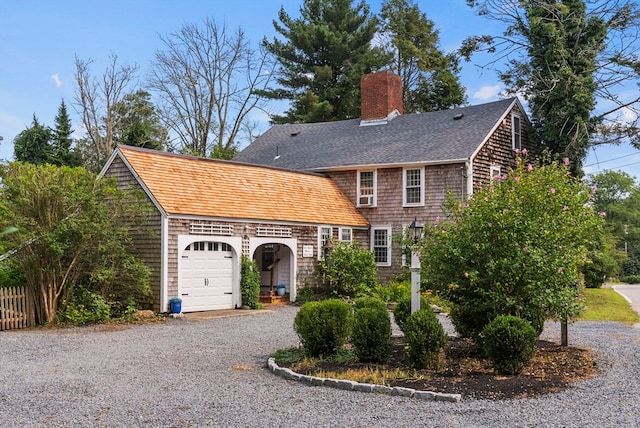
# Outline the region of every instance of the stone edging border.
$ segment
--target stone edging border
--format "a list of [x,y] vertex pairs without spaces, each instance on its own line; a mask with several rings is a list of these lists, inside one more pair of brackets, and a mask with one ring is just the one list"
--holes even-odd
[[309,384],[315,386],[325,386],[343,390],[376,393],[394,396],[413,398],[426,401],[431,401],[450,402],[457,403],[461,401],[461,394],[454,394],[415,390],[410,388],[400,387],[391,387],[382,385],[363,383],[347,380],[317,377],[299,374],[289,369],[278,366],[273,358],[268,358],[268,369],[275,374],[289,380],[297,381]]

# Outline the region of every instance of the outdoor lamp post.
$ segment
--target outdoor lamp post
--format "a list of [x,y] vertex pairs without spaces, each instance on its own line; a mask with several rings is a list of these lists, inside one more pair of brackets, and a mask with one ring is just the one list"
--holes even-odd
[[417,251],[416,245],[422,236],[423,226],[418,223],[416,217],[414,220],[409,226],[409,236],[413,241],[414,246],[411,246],[411,264],[410,268],[411,274],[411,313],[414,313],[420,309],[420,262]]

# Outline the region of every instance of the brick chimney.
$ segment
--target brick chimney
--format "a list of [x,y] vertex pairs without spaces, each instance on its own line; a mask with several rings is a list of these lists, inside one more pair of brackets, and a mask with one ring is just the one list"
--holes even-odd
[[396,109],[401,115],[403,111],[402,88],[401,77],[389,71],[382,71],[377,73],[367,74],[362,76],[360,84],[361,94],[361,121],[385,119]]

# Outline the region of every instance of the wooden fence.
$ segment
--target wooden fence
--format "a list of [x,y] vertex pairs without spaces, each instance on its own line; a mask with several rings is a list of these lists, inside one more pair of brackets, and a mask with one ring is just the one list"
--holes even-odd
[[0,288],[0,331],[5,330],[16,329],[35,326],[35,316],[33,306],[33,302],[29,292],[26,287]]

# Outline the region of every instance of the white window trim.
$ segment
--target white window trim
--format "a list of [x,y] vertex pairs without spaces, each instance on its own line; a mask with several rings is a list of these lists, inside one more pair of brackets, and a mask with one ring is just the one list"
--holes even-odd
[[490,180],[494,180],[496,176],[500,176],[501,174],[501,167],[499,166],[490,166],[490,169],[489,174]]
[[323,256],[324,250],[323,252],[323,247],[325,242],[322,238],[322,233],[323,229],[328,229],[331,231],[330,234],[330,239],[334,238],[333,237],[333,227],[329,225],[320,225],[322,226],[318,226],[318,233],[317,237],[318,243],[318,247],[317,256],[318,260],[321,260]]
[[[512,112],[511,117],[511,123],[512,145],[512,150],[522,150],[522,119],[520,115]],[[517,134],[515,124],[516,119],[518,120],[519,127],[519,131]],[[519,146],[516,145],[516,134],[519,138]]]
[[372,226],[371,228],[370,247],[371,251],[375,252],[374,244],[375,236],[374,230],[387,230],[387,258],[386,262],[375,262],[379,266],[391,266],[392,254],[391,255],[392,245],[392,228],[389,226]]
[[[352,242],[353,240],[353,232],[352,228],[344,227],[340,228],[339,229],[339,241],[342,242]],[[343,239],[343,231],[349,231],[349,238],[351,239],[347,240]]]
[[[369,169],[367,170],[357,170],[356,178],[357,182],[357,192],[356,207],[376,207],[377,203],[377,170],[373,169],[374,170]],[[361,204],[360,199],[362,197],[360,183],[361,185],[361,172],[373,172],[373,187],[372,204]]]
[[[415,168],[417,167],[407,167],[403,169],[403,207],[408,207],[425,206],[425,168],[423,167]],[[421,177],[420,186],[420,203],[407,203],[407,170],[420,170]]]

